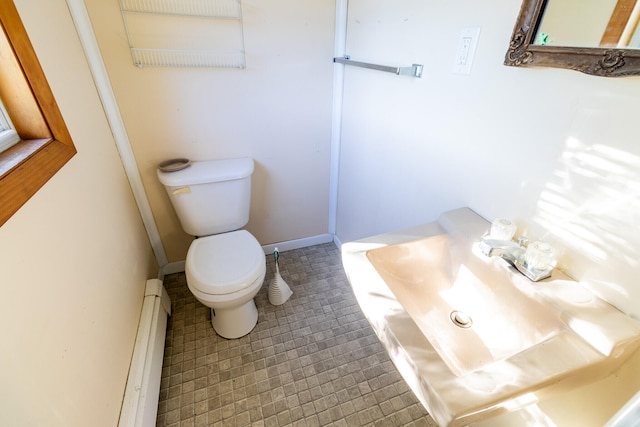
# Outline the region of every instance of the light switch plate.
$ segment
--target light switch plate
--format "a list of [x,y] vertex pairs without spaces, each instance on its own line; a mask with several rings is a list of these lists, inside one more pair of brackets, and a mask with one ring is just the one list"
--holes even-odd
[[457,74],[470,74],[474,56],[478,41],[481,29],[481,27],[466,27],[461,30],[456,54],[454,63],[453,72]]

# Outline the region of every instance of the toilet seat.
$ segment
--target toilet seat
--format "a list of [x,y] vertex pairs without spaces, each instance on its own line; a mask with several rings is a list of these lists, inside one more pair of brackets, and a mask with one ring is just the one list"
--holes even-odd
[[193,287],[202,293],[212,295],[225,295],[240,291],[252,285],[264,271],[265,255],[261,246],[254,236],[245,230],[239,230],[232,232],[204,237],[195,240],[189,248],[186,260],[186,270],[188,271],[189,287]]

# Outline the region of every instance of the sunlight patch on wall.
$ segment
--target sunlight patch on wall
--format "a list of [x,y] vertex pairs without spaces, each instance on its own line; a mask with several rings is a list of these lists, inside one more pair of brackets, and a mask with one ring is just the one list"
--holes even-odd
[[635,267],[639,266],[640,248],[631,242],[640,242],[640,228],[633,226],[640,223],[640,157],[602,144],[588,146],[571,137],[560,161],[560,170],[542,192],[538,205],[538,214],[536,221],[565,243],[590,257],[595,261],[607,261],[613,257],[621,259]]
[[[637,270],[640,266],[640,150],[634,136],[614,125],[631,117],[619,117],[621,110],[609,107],[614,100],[603,97],[590,100],[589,106],[581,108],[573,124],[571,135],[567,140],[554,172],[541,192],[534,221],[549,233],[542,238],[550,241],[559,248],[558,265],[569,274],[589,287],[598,295],[628,313],[640,318],[638,309],[634,307],[640,299],[640,291],[636,282]],[[631,107],[624,116],[634,115]],[[616,111],[617,116],[613,117],[612,111]]]

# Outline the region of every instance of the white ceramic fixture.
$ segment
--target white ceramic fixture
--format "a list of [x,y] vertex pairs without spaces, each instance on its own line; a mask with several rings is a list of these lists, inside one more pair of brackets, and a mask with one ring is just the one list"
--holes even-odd
[[241,337],[249,333],[256,326],[258,315],[254,298],[262,286],[266,271],[265,255],[259,242],[247,230],[238,230],[248,222],[251,190],[251,177],[255,164],[251,158],[230,159],[190,162],[188,166],[171,172],[158,171],[158,178],[165,187],[183,228],[186,232],[197,237],[190,246],[187,254],[185,270],[189,289],[202,304],[211,308],[211,319],[214,330],[222,337],[231,339]]
[[588,289],[556,269],[548,279],[533,283],[500,257],[486,257],[478,247],[490,224],[468,208],[443,213],[437,222],[344,244],[342,250],[344,267],[360,306],[403,377],[440,427],[462,427],[508,412],[517,411],[548,398],[604,378],[619,368],[640,345],[640,324],[599,298]]

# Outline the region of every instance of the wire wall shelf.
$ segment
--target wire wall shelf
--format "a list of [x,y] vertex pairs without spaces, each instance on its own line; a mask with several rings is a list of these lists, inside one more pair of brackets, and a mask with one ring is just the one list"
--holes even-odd
[[245,68],[244,42],[241,1],[237,0],[119,0],[124,25],[134,65],[141,68],[148,67],[188,67]]
[[240,2],[237,0],[120,0],[121,10],[125,12],[135,12],[153,14],[180,15],[198,17],[241,19],[241,13]]
[[139,67],[194,67],[237,68],[241,69],[245,67],[245,58],[243,52],[234,52],[224,53],[216,51],[192,50],[149,49],[139,48],[131,48],[131,52],[134,64]]

